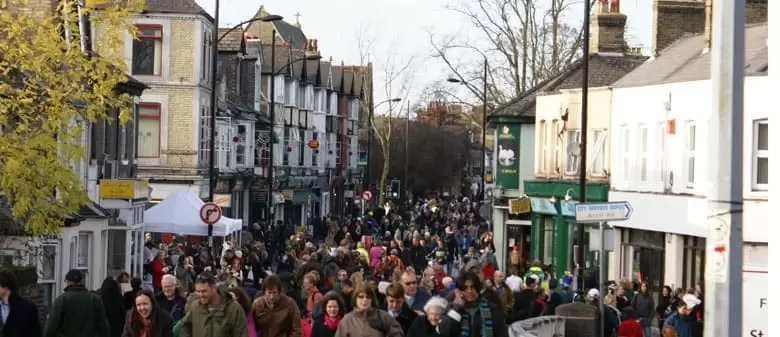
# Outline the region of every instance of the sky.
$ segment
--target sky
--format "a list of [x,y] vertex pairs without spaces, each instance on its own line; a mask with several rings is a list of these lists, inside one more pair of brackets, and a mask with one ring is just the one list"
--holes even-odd
[[[387,99],[381,77],[388,64],[403,65],[412,57],[414,73],[413,86],[409,98],[414,102],[428,84],[444,80],[451,75],[442,62],[432,57],[432,50],[429,37],[431,33],[438,37],[450,36],[455,34],[475,38],[479,38],[479,32],[460,16],[446,6],[457,6],[460,0],[271,0],[260,1],[239,0],[220,0],[219,27],[230,27],[251,18],[262,4],[269,13],[282,15],[287,22],[295,23],[298,19],[307,38],[318,39],[318,46],[324,59],[332,58],[335,63],[360,64],[360,51],[357,45],[360,37],[375,40],[369,54],[375,70],[375,102]],[[620,10],[628,16],[626,37],[630,46],[643,46],[648,53],[652,28],[652,0],[622,0]],[[581,22],[582,4],[573,6],[568,19],[573,22]],[[199,5],[213,15],[215,0],[195,0]],[[452,92],[460,96],[468,97],[465,89],[453,84]],[[474,58],[471,54],[452,55],[460,59]]]

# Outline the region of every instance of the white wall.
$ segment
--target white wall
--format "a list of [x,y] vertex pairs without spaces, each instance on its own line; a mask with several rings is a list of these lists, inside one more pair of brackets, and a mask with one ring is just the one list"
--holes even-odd
[[520,149],[519,147],[520,155],[520,167],[519,171],[520,177],[520,191],[522,194],[524,190],[523,181],[534,179],[535,175],[534,168],[535,170],[535,131],[536,129],[535,124],[521,124],[520,143]]
[[[618,225],[627,227],[706,237],[706,200],[700,197],[705,195],[712,184],[705,181],[709,165],[707,155],[707,127],[711,106],[711,82],[703,81],[667,84],[645,87],[615,89],[613,94],[611,151],[612,189],[618,192],[651,192],[655,194],[623,193],[610,193],[610,200],[628,200],[633,204],[635,211],[631,219]],[[744,125],[744,173],[745,223],[744,240],[748,242],[766,242],[768,207],[766,202],[768,195],[766,191],[754,191],[752,187],[753,175],[753,120],[768,118],[771,109],[767,109],[771,95],[767,77],[748,77],[745,84]],[[695,124],[695,141],[693,183],[688,184],[687,123]],[[646,154],[642,155],[639,125],[646,125],[648,129]],[[675,133],[669,135],[667,131],[667,120],[675,120]],[[646,180],[641,180],[642,162],[646,162]],[[624,130],[628,130],[628,149],[625,148]],[[658,217],[658,211],[663,211],[664,217]]]

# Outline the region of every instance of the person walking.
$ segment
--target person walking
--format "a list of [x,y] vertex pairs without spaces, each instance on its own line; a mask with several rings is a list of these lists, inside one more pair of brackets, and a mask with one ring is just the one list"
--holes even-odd
[[52,305],[44,331],[44,337],[110,337],[111,334],[103,303],[100,297],[85,287],[82,272],[77,270],[70,270],[65,276],[65,286],[64,293],[57,298]]
[[247,325],[244,312],[239,303],[234,300],[232,296],[218,288],[216,278],[209,272],[203,272],[195,279],[195,292],[197,296],[197,301],[191,301],[187,304],[186,313],[183,319],[179,337],[248,337]]
[[169,314],[158,305],[155,300],[155,296],[150,290],[142,290],[136,295],[135,302],[135,306],[127,312],[125,320],[124,331],[121,337],[173,337],[173,321]]
[[34,303],[20,295],[18,281],[15,275],[11,271],[4,270],[0,272],[0,307],[2,315],[0,318],[0,336],[9,337],[41,337],[41,330],[37,308]]
[[653,297],[652,296],[649,291],[647,283],[641,282],[639,292],[634,295],[631,304],[635,312],[643,331],[644,336],[651,337],[651,328],[656,309]]
[[259,336],[268,337],[297,337],[302,335],[300,310],[295,300],[285,295],[284,292],[281,279],[276,275],[271,275],[265,279],[262,285],[262,295],[255,299],[252,306],[252,311]]

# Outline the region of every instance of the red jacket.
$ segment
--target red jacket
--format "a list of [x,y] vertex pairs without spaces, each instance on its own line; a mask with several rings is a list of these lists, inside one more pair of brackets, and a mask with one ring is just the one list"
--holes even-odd
[[151,263],[152,277],[152,284],[155,289],[162,289],[161,282],[162,278],[165,273],[163,272],[164,265],[159,259],[155,258]]
[[637,320],[633,319],[629,319],[622,321],[617,330],[616,337],[644,337],[642,328]]

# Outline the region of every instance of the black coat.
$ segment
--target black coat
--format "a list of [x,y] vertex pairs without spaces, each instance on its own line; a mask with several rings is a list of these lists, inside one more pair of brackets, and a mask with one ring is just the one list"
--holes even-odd
[[[461,322],[453,318],[458,316],[461,320],[466,311],[462,309],[458,310],[452,309],[449,312],[443,313],[438,327],[440,335],[444,337],[461,337]],[[493,325],[492,327],[493,337],[508,337],[508,327],[505,322],[505,316],[502,309],[493,303],[489,303],[490,312]],[[472,319],[472,323],[469,328],[469,337],[481,337],[483,320],[480,310],[478,310]]]
[[10,311],[3,327],[0,336],[5,337],[41,337],[42,333],[37,307],[30,301],[13,292],[9,297],[9,307]]
[[431,325],[425,316],[419,316],[412,322],[411,326],[405,336],[424,337],[441,337],[441,335],[436,331],[436,327]]
[[[152,313],[151,326],[151,331],[147,337],[173,337],[173,322],[170,316],[163,310],[157,309]],[[129,310],[126,316],[123,337],[141,337],[142,324],[136,316],[135,310]]]
[[312,325],[311,336],[316,337],[334,337],[336,330],[331,330],[326,327],[324,321],[324,315],[319,315],[313,320]]
[[414,311],[405,303],[404,303],[397,317],[394,317],[401,326],[406,337],[409,335],[409,330],[413,322],[419,315]]

